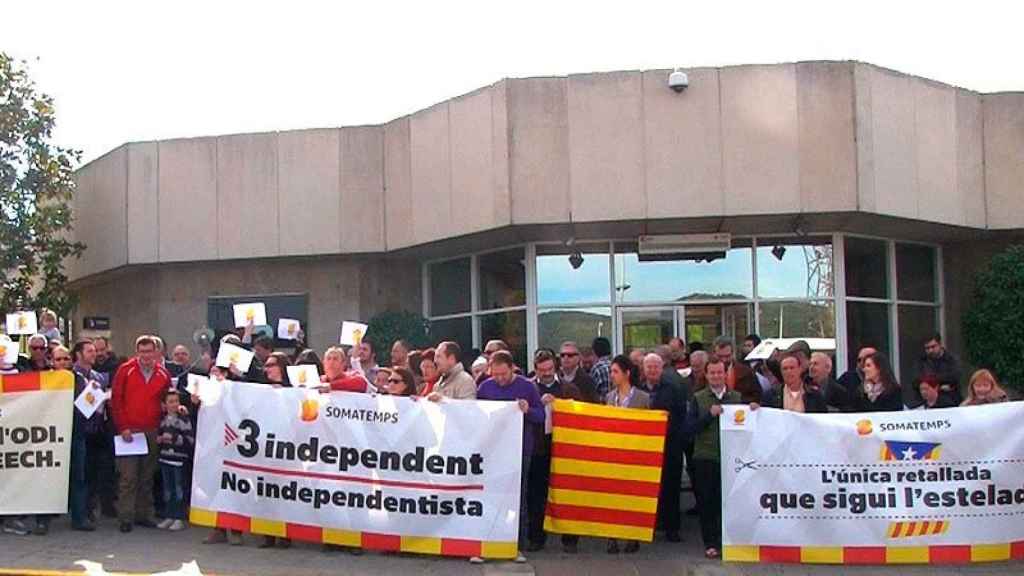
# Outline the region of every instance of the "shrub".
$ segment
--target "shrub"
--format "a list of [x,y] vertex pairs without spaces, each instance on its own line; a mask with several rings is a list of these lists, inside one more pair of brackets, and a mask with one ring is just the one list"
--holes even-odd
[[992,258],[987,267],[976,276],[970,304],[964,315],[963,326],[968,358],[973,365],[993,369],[1003,385],[1019,392],[1024,390],[1024,319],[1024,246],[1013,246]]

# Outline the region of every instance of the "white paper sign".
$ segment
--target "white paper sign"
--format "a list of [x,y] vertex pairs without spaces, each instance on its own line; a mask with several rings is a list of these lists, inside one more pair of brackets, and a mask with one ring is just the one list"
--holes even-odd
[[243,328],[251,323],[255,326],[260,326],[267,325],[267,317],[264,303],[245,303],[241,304],[234,304],[233,309],[234,319],[236,328]]
[[239,371],[244,373],[248,371],[254,357],[254,353],[241,347],[228,343],[221,343],[216,360],[216,365],[220,367],[228,368],[233,364]]
[[120,434],[114,435],[114,444],[115,456],[143,456],[148,454],[148,447],[145,434],[141,432],[132,433],[132,440],[126,443]]
[[16,364],[18,359],[18,345],[5,335],[0,335],[0,365],[4,366],[8,366]]
[[342,329],[340,339],[340,344],[351,346],[358,346],[361,342],[367,331],[368,325],[356,322],[346,321],[342,323]]
[[74,402],[75,406],[83,416],[87,419],[91,418],[95,413],[104,403],[109,398],[109,394],[100,387],[94,382],[90,382],[77,397]]
[[10,313],[6,315],[6,328],[7,334],[14,335],[32,335],[37,333],[38,329],[37,317],[35,311],[22,311],[20,312]]
[[280,318],[278,322],[277,331],[277,338],[284,340],[296,340],[301,329],[301,324],[298,319]]
[[544,404],[545,416],[545,424],[544,429],[545,435],[551,435],[553,432],[552,405],[550,404]]
[[287,371],[288,379],[292,386],[299,387],[316,387],[320,386],[320,377],[316,365],[299,365],[295,366],[287,366]]

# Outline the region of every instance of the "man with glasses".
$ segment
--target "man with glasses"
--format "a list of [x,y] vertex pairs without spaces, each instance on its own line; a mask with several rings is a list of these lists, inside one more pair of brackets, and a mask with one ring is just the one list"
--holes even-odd
[[24,356],[20,357],[17,365],[18,372],[23,373],[27,372],[44,371],[51,369],[49,355],[47,338],[41,334],[34,334],[28,338],[29,357]]
[[582,401],[593,403],[601,403],[601,399],[597,396],[594,384],[588,373],[581,368],[581,353],[577,344],[572,341],[562,342],[559,355],[560,364],[559,369],[559,376],[562,381],[571,383],[579,390]]
[[847,398],[853,398],[853,394],[861,388],[863,380],[863,372],[864,364],[867,358],[877,353],[877,349],[870,346],[862,347],[858,352],[855,367],[848,370],[839,378],[838,382],[846,391]]

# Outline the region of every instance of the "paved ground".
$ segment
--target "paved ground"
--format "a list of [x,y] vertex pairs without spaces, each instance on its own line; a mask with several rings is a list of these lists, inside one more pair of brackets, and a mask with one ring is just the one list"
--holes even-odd
[[[44,537],[0,535],[0,574],[34,574],[29,570],[63,570],[100,575],[106,571],[150,574],[168,572],[180,576],[203,574],[280,576],[417,574],[449,576],[514,574],[619,576],[624,574],[746,575],[824,575],[840,574],[901,576],[947,574],[1024,574],[1023,563],[1002,563],[937,569],[929,567],[847,567],[787,565],[725,565],[703,559],[693,519],[688,517],[684,531],[687,540],[679,545],[660,541],[642,547],[637,555],[610,556],[604,552],[604,541],[583,539],[580,554],[572,556],[561,553],[558,544],[550,545],[548,550],[530,555],[528,564],[496,563],[474,566],[463,560],[420,556],[368,553],[357,557],[344,552],[323,553],[317,545],[298,543],[290,550],[261,550],[256,548],[257,538],[248,536],[244,547],[202,545],[207,529],[193,528],[177,533],[138,528],[127,536],[119,533],[113,520],[105,520],[96,533],[71,532],[65,519],[55,519],[50,535]],[[182,568],[182,564],[195,561],[197,567]],[[89,571],[75,562],[88,562]]]

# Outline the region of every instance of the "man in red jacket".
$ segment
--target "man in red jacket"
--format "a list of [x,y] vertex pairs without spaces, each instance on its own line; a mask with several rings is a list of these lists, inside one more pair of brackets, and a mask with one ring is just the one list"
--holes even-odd
[[153,336],[140,336],[136,341],[136,356],[120,366],[115,375],[112,391],[111,410],[117,434],[126,442],[132,441],[134,433],[144,433],[149,452],[143,456],[117,456],[116,466],[120,476],[118,501],[117,506],[121,532],[131,532],[134,523],[141,526],[154,527],[153,483],[157,466],[158,449],[155,436],[161,420],[163,392],[171,385],[171,376],[158,359],[158,346]]

